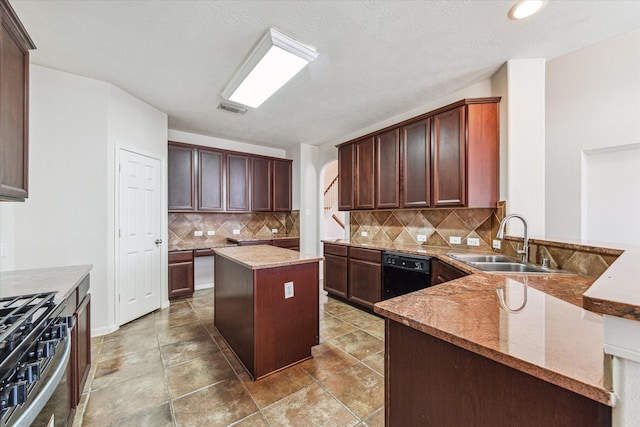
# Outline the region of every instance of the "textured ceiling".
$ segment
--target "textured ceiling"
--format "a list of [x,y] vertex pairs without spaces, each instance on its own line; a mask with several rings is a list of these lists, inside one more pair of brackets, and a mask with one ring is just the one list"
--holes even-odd
[[[537,58],[550,59],[640,27],[640,1],[589,1],[567,0],[549,1],[540,13],[519,23],[506,18],[513,1],[96,1],[10,1],[38,48],[31,56],[32,63],[110,82],[169,115],[169,128],[281,148],[303,143],[317,145],[328,142],[340,142],[349,135],[388,118],[419,107],[491,76],[508,59]],[[269,27],[273,27],[317,49],[320,57],[260,107],[241,116],[217,110],[221,91],[250,51]]]

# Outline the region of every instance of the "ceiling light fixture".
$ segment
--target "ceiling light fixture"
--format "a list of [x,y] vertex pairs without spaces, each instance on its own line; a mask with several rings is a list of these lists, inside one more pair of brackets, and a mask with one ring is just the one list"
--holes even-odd
[[301,70],[309,63],[314,61],[318,57],[318,53],[314,50],[279,32],[271,27],[234,76],[222,93],[223,98],[249,107],[256,108],[260,105]]
[[515,20],[522,19],[526,18],[534,14],[539,11],[546,2],[545,0],[521,0],[516,3],[510,10],[508,14],[510,18]]

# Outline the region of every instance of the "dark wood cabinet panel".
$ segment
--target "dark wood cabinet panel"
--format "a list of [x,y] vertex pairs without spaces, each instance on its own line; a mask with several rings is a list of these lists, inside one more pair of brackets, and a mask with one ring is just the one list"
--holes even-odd
[[373,305],[382,300],[382,279],[381,252],[376,250],[370,250],[358,248],[349,248],[348,299],[352,302],[362,305],[373,310]]
[[273,159],[273,210],[276,211],[290,212],[292,209],[292,160],[281,160]]
[[227,154],[227,211],[250,211],[249,200],[250,188],[249,173],[250,169],[249,164],[249,156],[236,154]]
[[465,107],[460,107],[435,115],[433,119],[433,148],[432,152],[433,160],[433,206],[464,206],[466,202],[466,150],[464,126],[465,120]]
[[323,281],[324,289],[329,293],[343,298],[347,298],[348,263],[347,252],[347,247],[345,246],[326,244],[325,242],[324,247],[324,277]]
[[355,208],[354,174],[355,152],[355,144],[349,144],[338,147],[338,175],[339,179],[338,210],[351,210]]
[[8,2],[2,1],[0,5],[0,20],[2,24],[0,30],[0,146],[0,200],[24,201],[28,196],[28,122],[29,110],[28,106],[29,92],[29,49],[35,49],[35,46]]
[[375,141],[376,174],[375,185],[376,193],[375,202],[376,208],[384,209],[393,208],[398,208],[400,205],[400,129],[394,129],[376,136]]
[[77,406],[79,403],[90,372],[91,364],[91,295],[87,294],[82,300],[74,315],[76,324],[75,323],[76,330],[75,334],[77,339],[76,352],[73,359],[75,365],[73,370],[75,384],[73,398],[73,406]]
[[359,141],[355,143],[355,147],[356,151],[355,155],[356,159],[355,178],[355,209],[373,209],[375,205],[374,175],[375,171],[375,150],[374,137],[370,137]]
[[464,426],[527,427],[550,426],[584,426],[605,427],[611,425],[611,408],[607,406],[444,341],[396,322],[387,319],[385,342],[385,426],[419,426],[426,425],[459,427]]
[[273,239],[271,242],[272,245],[278,247],[286,248],[287,249],[299,251],[299,238],[287,238],[285,239]]
[[207,150],[200,149],[198,152],[198,210],[203,211],[224,211],[224,194],[225,170],[224,153],[219,151]]
[[168,261],[168,293],[169,299],[174,299],[187,297],[192,295],[194,291],[194,261],[193,251],[174,251],[169,252]]
[[251,181],[252,185],[251,190],[251,211],[272,211],[273,179],[273,161],[269,159],[258,157],[251,157]]
[[196,149],[189,147],[169,144],[168,149],[168,207],[169,211],[192,211],[196,209],[196,193],[195,189],[196,181]]
[[495,207],[499,197],[499,103],[475,103],[467,105],[467,118],[466,122],[467,134],[467,205],[471,207]]
[[450,281],[462,277],[467,276],[468,274],[439,260],[435,258],[431,258],[431,282],[432,286]]
[[427,118],[405,126],[401,128],[402,148],[402,207],[407,208],[416,208],[429,207],[431,204],[431,149],[430,145],[431,129],[431,119]]

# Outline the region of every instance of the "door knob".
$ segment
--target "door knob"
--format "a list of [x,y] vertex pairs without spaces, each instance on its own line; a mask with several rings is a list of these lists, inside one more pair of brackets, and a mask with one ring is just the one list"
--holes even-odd
[[162,239],[156,239],[155,242],[156,245],[158,245],[162,243]]

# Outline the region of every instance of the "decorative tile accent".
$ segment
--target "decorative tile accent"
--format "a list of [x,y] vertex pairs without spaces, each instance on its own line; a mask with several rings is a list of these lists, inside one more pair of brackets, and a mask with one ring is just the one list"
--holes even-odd
[[[295,237],[299,236],[300,224],[299,210],[288,213],[273,212],[257,213],[168,213],[169,237],[169,246],[194,243],[210,243],[215,244],[226,243],[228,237],[239,237],[233,234],[234,229],[240,230],[240,237],[247,238],[269,238],[275,235],[271,233],[271,229],[278,229],[276,236],[290,236]],[[194,231],[203,231],[203,236],[195,237]],[[207,231],[215,231],[215,236],[207,236]]]

